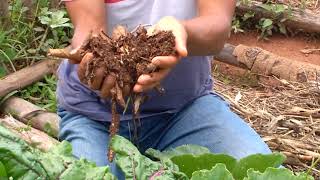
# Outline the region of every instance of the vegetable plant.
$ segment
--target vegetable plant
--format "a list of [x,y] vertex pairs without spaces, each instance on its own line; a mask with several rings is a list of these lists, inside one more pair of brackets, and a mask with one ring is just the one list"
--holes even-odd
[[[305,173],[294,174],[290,170],[283,168],[279,168],[285,159],[284,154],[276,153],[266,155],[262,154],[255,154],[238,160],[226,154],[215,154],[210,152],[207,148],[194,145],[185,145],[172,149],[161,152],[153,149],[149,149],[143,154],[128,140],[120,136],[115,135],[111,141],[111,148],[116,152],[115,161],[118,166],[123,172],[126,179],[139,180],[190,180],[291,180],[312,180],[314,178]],[[65,140],[48,152],[43,152],[31,146],[0,125],[0,178],[5,179],[33,179],[56,179],[67,180],[72,179],[83,180],[104,179],[111,180],[116,179],[107,166],[98,168],[95,164],[84,159],[77,159],[72,156],[72,150],[71,145]]]

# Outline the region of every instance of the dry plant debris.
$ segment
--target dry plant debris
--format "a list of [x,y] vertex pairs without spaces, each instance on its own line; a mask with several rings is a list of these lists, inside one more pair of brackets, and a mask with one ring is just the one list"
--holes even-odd
[[[230,82],[225,84],[224,79],[226,76],[214,71],[215,80],[215,84],[214,88],[215,92],[221,95],[230,103],[232,110],[242,117],[258,132],[273,151],[279,151],[283,153],[287,156],[286,166],[296,171],[306,170],[310,170],[316,178],[320,178],[320,88],[320,80],[316,81],[310,81],[306,83],[290,82],[272,77],[263,77],[268,79],[274,83],[264,83],[260,81],[258,86],[252,87]],[[318,164],[313,163],[318,160]]]

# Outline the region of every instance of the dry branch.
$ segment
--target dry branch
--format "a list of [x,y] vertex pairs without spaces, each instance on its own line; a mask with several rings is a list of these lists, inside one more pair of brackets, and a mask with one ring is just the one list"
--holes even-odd
[[27,86],[33,83],[42,79],[45,75],[49,74],[54,73],[60,61],[49,60],[45,60],[33,65],[25,68],[9,75],[0,80],[0,98],[11,92],[15,90],[18,90]]
[[25,124],[27,124],[37,129],[47,133],[53,136],[54,137],[58,137],[58,133],[59,129],[58,125],[60,118],[57,114],[49,112],[47,112],[43,109],[31,103],[20,98],[14,97],[12,97],[8,99],[1,105],[0,110],[1,111],[12,116]]
[[[320,18],[319,14],[315,14],[309,10],[300,11],[302,10],[295,8],[293,8],[291,13],[289,14],[286,13],[281,16],[286,17],[287,17],[287,19],[284,23],[286,26],[292,28],[305,31],[306,32],[314,32],[319,33],[320,31]],[[247,12],[254,12],[255,14],[255,18],[259,19],[263,17],[266,18],[271,18],[275,16],[274,12],[271,12],[260,7],[263,3],[254,1],[252,1],[247,5],[242,4],[244,3],[239,3],[237,6],[236,10],[236,14],[242,16]]]
[[268,76],[275,76],[281,79],[292,81],[304,82],[311,81],[318,81],[320,73],[320,66],[315,65],[303,62],[293,60],[282,57],[257,47],[250,47],[243,45],[234,46],[229,44],[226,44],[224,49],[215,58],[219,61],[250,70],[255,73]]
[[31,145],[36,147],[40,149],[40,150],[47,151],[52,147],[58,143],[58,141],[53,138],[49,136],[45,133],[43,132],[28,126],[17,120],[12,117],[8,116],[4,118],[0,118],[0,123],[5,127],[25,141]]

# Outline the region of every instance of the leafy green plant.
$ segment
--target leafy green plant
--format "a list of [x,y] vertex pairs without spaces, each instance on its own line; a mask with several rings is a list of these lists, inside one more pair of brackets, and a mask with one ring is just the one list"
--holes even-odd
[[39,82],[36,83],[20,91],[18,95],[22,98],[39,106],[47,110],[52,112],[56,112],[57,101],[55,92],[56,88],[56,77],[53,75],[47,75],[49,76],[45,76],[43,81]]
[[288,6],[281,4],[276,4],[268,3],[266,4],[261,4],[260,7],[269,12],[272,14],[272,18],[261,18],[256,28],[260,30],[261,33],[259,39],[263,39],[268,40],[268,37],[272,35],[273,31],[279,32],[285,35],[287,35],[287,29],[284,23],[287,19],[291,18],[291,16],[292,10],[290,6]]
[[234,15],[232,22],[232,27],[231,27],[234,33],[239,33],[239,32],[243,33],[244,31],[241,26],[241,20],[235,16]]
[[250,20],[256,15],[254,14],[256,13],[248,11],[250,12],[246,12],[243,16],[239,17],[240,16],[234,16],[232,22],[232,29],[234,33],[238,33],[241,32],[241,33],[245,32],[244,28],[247,26],[251,26],[251,24],[249,20]]
[[[203,147],[192,145],[188,145],[182,146],[162,152],[152,149],[147,150],[148,157],[140,153],[138,149],[128,140],[120,136],[115,136],[111,141],[111,148],[116,152],[115,161],[118,166],[124,173],[126,179],[149,180],[189,180],[243,180],[272,180],[276,179],[305,180],[312,180],[313,178],[304,173],[294,175],[290,170],[283,168],[275,168],[284,162],[284,156],[278,153],[266,155],[259,154],[253,155],[237,160],[230,156],[222,154],[213,154],[207,149]],[[110,172],[109,167],[97,167],[92,163],[84,159],[77,160],[72,155],[72,150],[71,146],[68,142],[64,141],[46,153],[40,151],[30,146],[16,136],[0,125],[0,176],[10,177],[14,179],[59,179],[64,180],[75,179],[79,180],[108,179],[106,180],[116,179]]]
[[54,179],[69,180],[73,179],[82,180],[106,179],[110,180],[115,178],[110,172],[108,167],[96,167],[96,165],[83,159],[77,161],[72,155],[72,149],[70,144],[66,142],[61,143],[52,149],[48,153],[44,153],[30,146],[2,126],[0,126],[0,160],[3,166],[1,167],[0,173],[8,178],[15,179],[49,179],[56,180]]
[[[34,7],[25,7],[22,0],[10,0],[9,13],[5,26],[0,23],[0,78],[26,66],[31,65],[35,62],[46,58],[46,53],[48,48],[64,48],[69,42],[73,29],[65,9],[61,8],[60,10],[48,9],[50,5],[51,1],[45,0],[40,0],[34,1]],[[47,79],[28,88],[19,94],[22,97],[46,108],[51,111],[55,111],[55,103],[56,103],[54,94],[55,88],[55,82],[50,80],[56,80],[48,77]],[[39,94],[43,92],[47,94]]]
[[273,22],[271,19],[265,18],[261,18],[263,19],[260,19],[257,26],[255,27],[261,31],[259,38],[260,39],[269,40],[268,37],[272,35],[273,31],[272,31],[274,27]]

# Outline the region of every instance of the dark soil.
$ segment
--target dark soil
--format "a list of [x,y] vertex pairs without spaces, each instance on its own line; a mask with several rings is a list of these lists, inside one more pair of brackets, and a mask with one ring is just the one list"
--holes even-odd
[[[116,38],[112,38],[102,33],[98,36],[91,38],[85,46],[83,46],[81,54],[89,53],[93,53],[94,60],[88,63],[85,79],[83,79],[84,83],[89,84],[95,77],[95,73],[97,69],[103,67],[104,69],[105,77],[112,75],[116,78],[116,82],[114,86],[111,90],[112,112],[112,121],[110,127],[110,135],[113,136],[118,132],[119,126],[119,116],[116,109],[118,104],[125,108],[126,104],[124,100],[124,97],[127,93],[123,90],[129,88],[129,95],[132,101],[130,102],[134,102],[133,107],[133,120],[137,116],[138,108],[141,102],[140,101],[142,94],[135,94],[132,90],[139,76],[143,74],[148,74],[152,72],[157,71],[157,67],[150,63],[155,56],[163,56],[176,55],[175,44],[175,39],[172,32],[162,31],[152,36],[148,36],[146,29],[140,27],[133,33],[125,33]],[[113,158],[113,152],[109,150],[108,158],[111,162]]]

